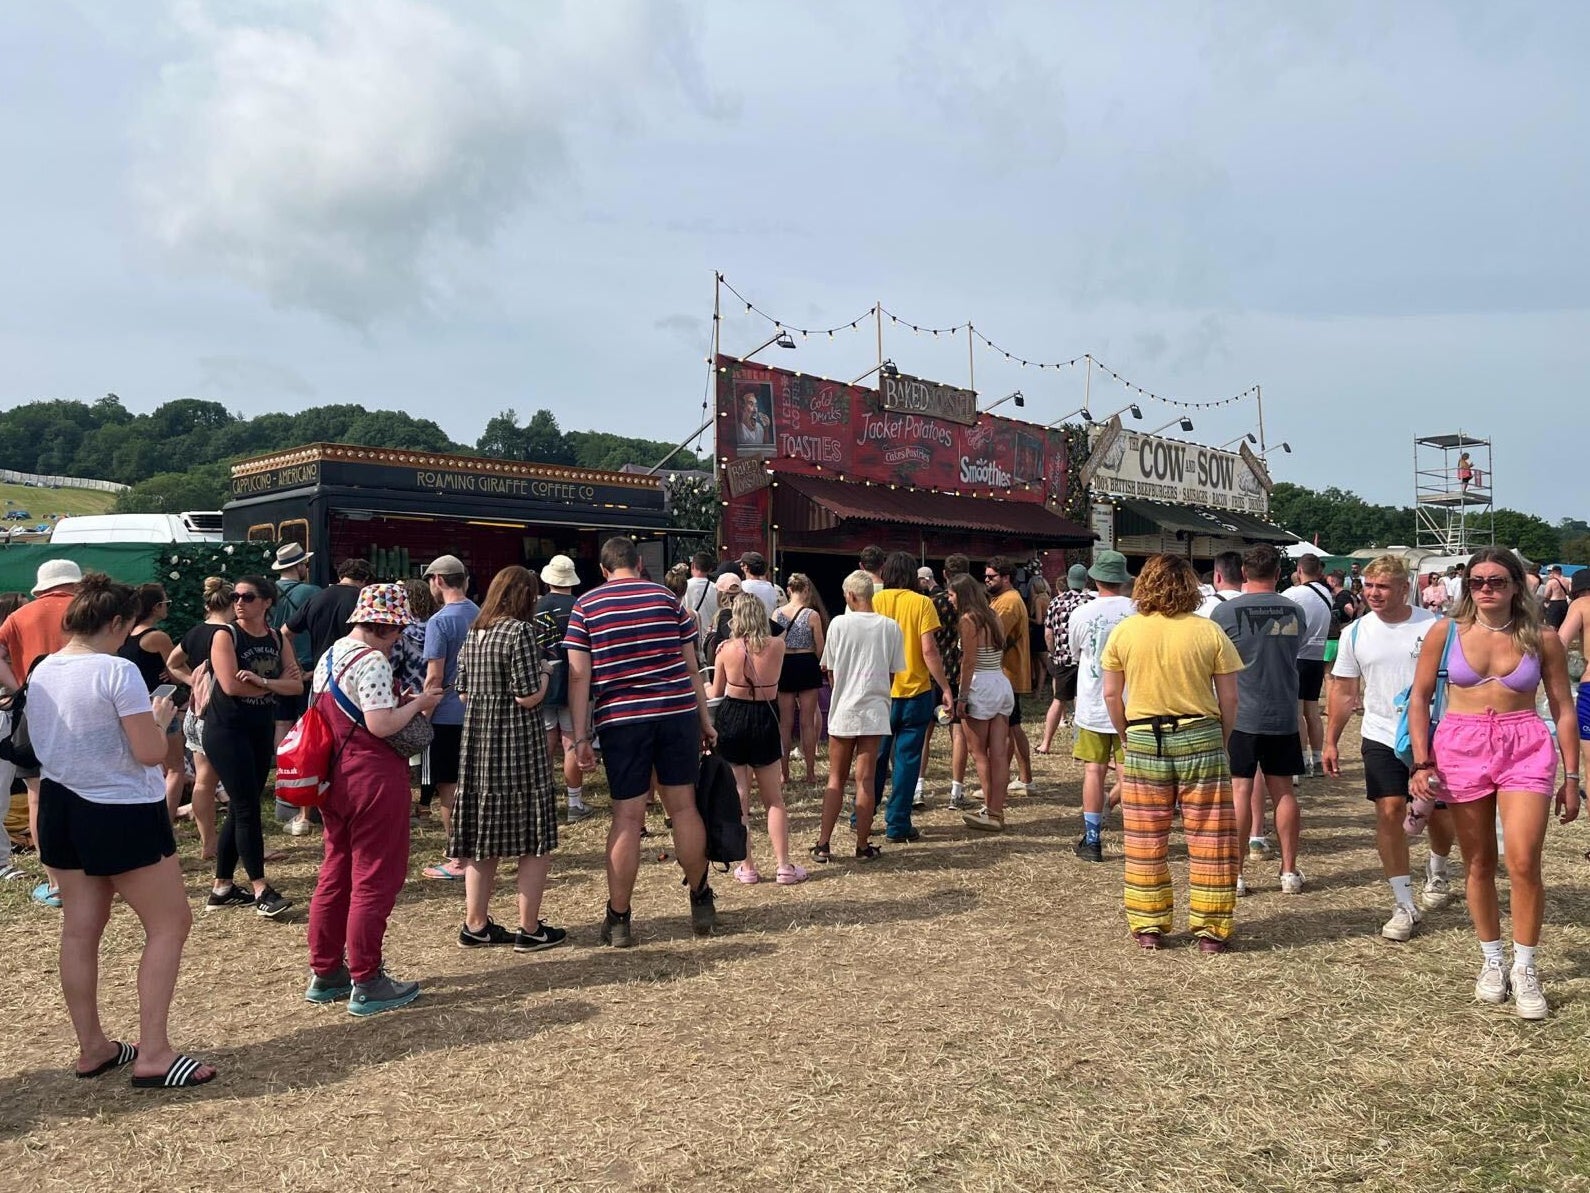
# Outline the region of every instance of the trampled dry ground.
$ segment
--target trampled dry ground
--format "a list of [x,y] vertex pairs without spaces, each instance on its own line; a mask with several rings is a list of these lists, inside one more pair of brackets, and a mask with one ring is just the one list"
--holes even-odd
[[[74,1081],[71,1036],[54,977],[57,918],[26,903],[21,883],[0,890],[0,995],[9,1029],[0,1039],[0,1169],[16,1189],[731,1188],[1222,1190],[1590,1189],[1586,1073],[1590,983],[1586,834],[1579,826],[1550,833],[1544,962],[1554,1014],[1536,1026],[1469,1002],[1477,952],[1461,906],[1433,915],[1412,946],[1393,946],[1374,935],[1387,907],[1354,769],[1343,783],[1306,783],[1305,895],[1282,898],[1269,874],[1239,907],[1239,953],[1210,959],[1184,946],[1142,956],[1124,935],[1117,835],[1107,841],[1109,865],[1086,868],[1069,853],[1079,826],[1076,771],[1069,761],[1040,760],[1041,795],[1015,803],[1006,836],[973,836],[943,806],[943,757],[935,756],[935,808],[921,819],[927,838],[866,867],[837,861],[797,889],[719,881],[721,932],[692,939],[675,865],[647,863],[636,898],[640,947],[625,953],[596,948],[604,817],[569,830],[547,901],[547,918],[572,930],[572,947],[526,958],[456,948],[461,891],[417,878],[404,890],[387,944],[392,969],[425,983],[414,1007],[366,1021],[304,1003],[304,916],[319,839],[279,839],[294,853],[275,881],[301,904],[286,923],[221,912],[196,920],[173,1016],[176,1043],[219,1064],[223,1076],[197,1092],[133,1093],[122,1078]],[[112,1033],[134,1032],[135,921],[119,908],[107,939],[102,1000]],[[794,793],[799,850],[813,840],[814,795]],[[416,870],[436,855],[435,829],[415,847]],[[496,918],[513,919],[505,884]],[[195,892],[203,877],[185,842]]]

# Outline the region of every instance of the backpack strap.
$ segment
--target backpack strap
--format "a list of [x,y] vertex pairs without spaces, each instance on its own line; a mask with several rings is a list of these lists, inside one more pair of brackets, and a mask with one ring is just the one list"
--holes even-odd
[[360,727],[367,728],[363,710],[351,699],[341,687],[339,681],[351,668],[367,654],[375,653],[372,647],[362,646],[344,660],[341,666],[334,673],[331,667],[330,651],[327,656],[328,690],[339,708],[352,721]]

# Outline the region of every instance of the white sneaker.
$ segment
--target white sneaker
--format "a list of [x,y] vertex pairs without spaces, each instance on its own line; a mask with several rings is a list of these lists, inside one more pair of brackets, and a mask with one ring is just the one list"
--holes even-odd
[[1035,784],[1023,782],[1019,780],[1011,780],[1008,785],[1008,794],[1012,797],[1021,797],[1033,794],[1035,790]]
[[1522,1019],[1536,1021],[1545,1019],[1549,1011],[1549,1006],[1543,992],[1537,968],[1532,965],[1520,967],[1515,964],[1510,974],[1513,991],[1513,997],[1516,1014]]
[[1448,877],[1444,874],[1438,875],[1430,874],[1427,878],[1419,897],[1420,906],[1425,910],[1433,911],[1447,907],[1453,896]]
[[1422,917],[1416,908],[1398,903],[1395,907],[1391,916],[1382,927],[1381,934],[1387,940],[1405,942],[1411,939]]
[[927,806],[923,788],[919,785],[915,791],[911,806],[913,810],[924,810]]
[[1239,898],[1248,896],[1250,893],[1244,878],[1239,874],[1236,883],[1236,894]]
[[1249,837],[1248,844],[1248,855],[1250,859],[1261,860],[1267,857],[1270,851],[1268,839],[1264,837]]
[[1280,876],[1280,889],[1283,894],[1294,895],[1302,893],[1304,886],[1304,877],[1300,870],[1291,872],[1283,872]]
[[1509,977],[1502,959],[1500,957],[1493,959],[1487,958],[1476,980],[1473,997],[1478,1001],[1491,1004],[1501,1004],[1506,1002],[1510,992]]
[[312,831],[312,827],[306,816],[299,816],[289,821],[286,827],[289,834],[296,837],[307,835]]

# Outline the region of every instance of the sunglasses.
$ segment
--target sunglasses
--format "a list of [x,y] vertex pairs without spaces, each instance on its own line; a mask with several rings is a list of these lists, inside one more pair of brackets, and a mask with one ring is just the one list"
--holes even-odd
[[254,593],[235,592],[232,597],[233,603],[240,602],[246,604],[251,604],[261,599],[259,595]]
[[1468,580],[1469,585],[1476,590],[1492,590],[1501,591],[1511,586],[1511,578],[1507,576],[1471,576]]
[[986,573],[984,577],[985,582],[997,580],[999,577],[999,573]]

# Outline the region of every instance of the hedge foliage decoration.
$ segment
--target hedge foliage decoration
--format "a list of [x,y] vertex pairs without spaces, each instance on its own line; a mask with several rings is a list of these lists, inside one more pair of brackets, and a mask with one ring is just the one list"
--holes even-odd
[[276,544],[259,542],[169,544],[160,548],[158,578],[172,603],[163,626],[175,641],[180,639],[187,629],[204,618],[203,589],[206,576],[217,575],[233,580],[247,574],[273,575],[269,567],[274,558]]
[[679,529],[698,532],[690,537],[674,537],[672,549],[676,557],[671,562],[687,561],[695,551],[704,549],[716,555],[716,549],[720,510],[719,485],[713,477],[694,473],[669,473],[665,479],[664,490],[673,526]]

